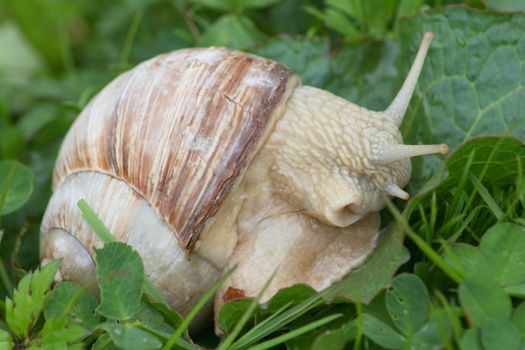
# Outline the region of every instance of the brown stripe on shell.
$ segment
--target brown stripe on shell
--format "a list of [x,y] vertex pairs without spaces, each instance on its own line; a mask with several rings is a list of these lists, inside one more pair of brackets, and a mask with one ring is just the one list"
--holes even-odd
[[289,69],[273,61],[225,48],[187,49],[159,56],[143,63],[110,83],[83,111],[64,140],[55,170],[55,185],[59,185],[69,174],[89,170],[99,171],[123,180],[146,199],[174,230],[182,246],[191,250],[208,219],[214,215],[263,141],[263,136],[279,116],[274,112],[282,101],[286,89],[293,89],[298,82]]

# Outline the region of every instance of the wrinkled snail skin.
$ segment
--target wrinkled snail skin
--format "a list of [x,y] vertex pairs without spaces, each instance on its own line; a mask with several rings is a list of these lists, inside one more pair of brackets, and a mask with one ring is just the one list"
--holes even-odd
[[432,33],[426,33],[413,65],[398,95],[385,112],[370,111],[323,90],[301,85],[294,73],[278,63],[236,51],[218,48],[181,50],[147,61],[110,83],[83,111],[64,140],[54,174],[54,192],[45,214],[41,230],[41,260],[64,258],[59,278],[85,283],[94,280],[93,248],[103,245],[84,221],[75,204],[83,197],[117,238],[133,246],[143,258],[146,273],[174,309],[185,314],[222,273],[238,266],[215,296],[215,315],[226,300],[255,296],[277,268],[277,273],[261,299],[267,300],[280,289],[302,282],[319,291],[339,280],[363,262],[374,249],[379,230],[379,211],[384,205],[384,195],[408,199],[408,194],[401,189],[410,179],[410,156],[447,152],[446,145],[405,145],[398,130],[412,94],[432,37]]

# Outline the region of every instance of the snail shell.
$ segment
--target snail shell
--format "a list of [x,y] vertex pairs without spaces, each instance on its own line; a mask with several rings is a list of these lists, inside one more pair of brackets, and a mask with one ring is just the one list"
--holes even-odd
[[152,58],[114,80],[96,96],[82,112],[65,138],[57,160],[53,181],[54,192],[44,216],[41,231],[41,256],[42,260],[64,258],[60,278],[85,283],[94,280],[93,248],[102,245],[82,218],[75,204],[83,197],[117,239],[132,245],[143,258],[146,274],[176,310],[186,313],[224,270],[238,264],[238,268],[216,297],[216,311],[226,300],[254,295],[279,265],[281,269],[263,299],[268,298],[279,289],[295,283],[307,283],[319,290],[341,278],[362,262],[373,250],[379,227],[378,210],[382,207],[384,194],[406,198],[407,194],[400,189],[409,181],[411,156],[446,151],[445,145],[404,146],[398,128],[415,85],[431,36],[427,34],[406,82],[391,106],[384,112],[371,112],[325,91],[300,85],[298,77],[283,65],[263,58],[224,48],[186,49]]
[[[143,257],[147,273],[160,288],[169,281],[185,280],[184,289],[167,296],[175,308],[184,312],[213,282],[219,271],[195,255],[189,256],[205,224],[216,212],[236,182],[279,116],[275,113],[299,81],[289,69],[277,63],[241,52],[220,48],[182,50],[151,59],[113,81],[84,109],[65,138],[57,160],[53,180],[54,194],[46,212],[42,226],[42,257],[57,257],[55,238],[57,228],[73,235],[91,253],[101,243],[85,223],[75,204],[82,197],[92,206],[117,239],[133,245]],[[65,279],[77,279],[66,272]],[[175,275],[167,278],[172,270]]]

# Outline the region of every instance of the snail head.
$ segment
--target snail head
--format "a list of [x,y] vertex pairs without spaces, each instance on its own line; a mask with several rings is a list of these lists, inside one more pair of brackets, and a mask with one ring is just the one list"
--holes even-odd
[[371,111],[323,90],[301,85],[293,93],[282,121],[278,124],[270,142],[274,145],[276,161],[273,171],[275,181],[279,187],[283,188],[288,200],[296,206],[302,206],[310,213],[322,221],[336,226],[345,227],[357,221],[369,213],[380,210],[384,205],[385,194],[407,200],[410,194],[401,189],[409,182],[411,171],[410,157],[436,153],[448,153],[448,148],[445,144],[429,145],[404,145],[399,128],[413,92],[432,38],[432,33],[425,33],[424,37],[414,62],[404,83],[391,105],[383,112]]

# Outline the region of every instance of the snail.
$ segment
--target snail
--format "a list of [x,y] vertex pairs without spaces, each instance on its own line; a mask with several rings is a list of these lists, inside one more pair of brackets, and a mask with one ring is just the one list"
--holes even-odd
[[225,270],[238,266],[215,295],[215,313],[227,300],[255,296],[277,267],[277,273],[262,297],[264,302],[282,288],[301,282],[319,291],[341,279],[362,263],[373,252],[379,231],[379,211],[384,207],[385,195],[408,199],[409,195],[402,189],[409,181],[411,170],[410,157],[448,151],[446,145],[404,145],[399,128],[413,92],[432,38],[432,33],[425,33],[415,60],[397,96],[384,112],[375,112],[354,104],[327,91],[303,85],[290,69],[271,60],[225,48],[198,48],[184,49],[155,57],[116,78],[85,107],[65,137],[57,159],[53,177],[53,193],[43,219],[40,238],[40,253],[42,261],[63,258],[59,278],[88,284],[95,279],[94,248],[103,245],[83,219],[76,205],[79,199],[85,199],[116,238],[131,245],[142,257],[146,274],[174,309],[185,315]]

